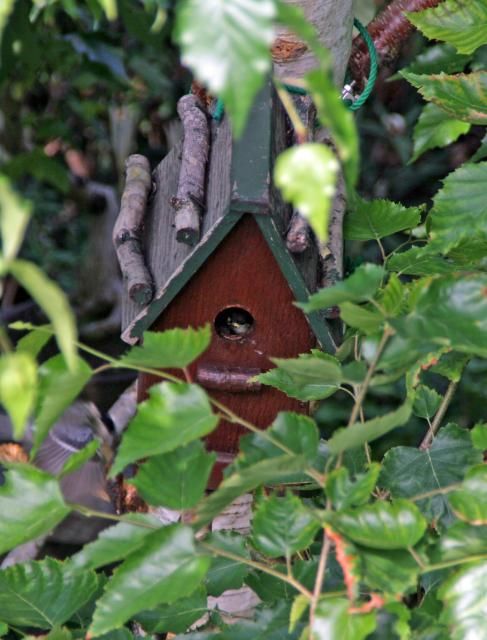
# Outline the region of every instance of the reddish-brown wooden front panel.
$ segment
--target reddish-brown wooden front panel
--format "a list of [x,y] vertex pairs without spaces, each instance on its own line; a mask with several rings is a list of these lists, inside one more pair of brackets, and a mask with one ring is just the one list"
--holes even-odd
[[[265,371],[273,366],[269,357],[290,358],[307,351],[315,345],[315,340],[303,313],[293,305],[293,295],[253,217],[246,214],[154,324],[150,330],[161,331],[175,327],[200,326],[210,322],[212,329],[212,340],[209,348],[190,368],[190,374],[195,379],[198,366],[259,369]],[[279,411],[287,410],[305,413],[308,406],[269,387],[263,385],[260,391],[234,392],[212,389],[209,393],[237,414],[261,428],[268,428]],[[233,306],[242,307],[252,314],[254,321],[253,329],[248,336],[236,341],[225,339],[215,332],[214,319],[222,309]],[[224,422],[207,438],[208,449],[232,455],[238,451],[238,437],[247,430],[237,425]],[[142,373],[139,386],[139,400],[145,399],[147,387],[161,380]]]

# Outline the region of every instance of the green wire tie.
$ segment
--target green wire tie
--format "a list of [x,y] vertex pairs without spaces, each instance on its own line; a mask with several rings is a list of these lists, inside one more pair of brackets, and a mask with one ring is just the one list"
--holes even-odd
[[[376,49],[373,41],[369,33],[364,25],[355,17],[354,24],[366,43],[370,59],[370,70],[367,82],[363,92],[355,99],[351,99],[347,96],[351,93],[352,85],[345,85],[344,92],[346,91],[346,95],[342,94],[344,102],[351,111],[356,111],[362,107],[370,96],[372,92],[376,82],[378,71],[378,58]],[[212,118],[218,122],[222,120],[224,113],[224,105],[222,100],[218,97],[215,108],[212,114]],[[299,86],[288,84],[284,84],[284,88],[290,93],[296,95],[308,95],[307,90]]]

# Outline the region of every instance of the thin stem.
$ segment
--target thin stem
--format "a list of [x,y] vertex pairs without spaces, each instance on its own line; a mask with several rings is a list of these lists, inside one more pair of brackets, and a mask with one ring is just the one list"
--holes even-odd
[[106,370],[114,368],[113,367],[111,363],[106,363],[102,365],[93,370],[92,375],[96,375]]
[[214,555],[224,557],[247,565],[270,575],[285,582],[293,587],[303,595],[311,600],[312,594],[308,589],[293,577],[282,573],[260,562],[252,560],[222,549],[213,546],[205,542],[199,542],[199,545]]
[[276,79],[274,79],[276,90],[294,129],[298,143],[304,143],[308,137],[308,131],[301,119],[295,107],[291,96],[281,83]]
[[87,517],[97,517],[118,522],[124,522],[152,530],[157,530],[159,527],[146,522],[140,522],[124,517],[123,515],[119,516],[92,509],[76,503],[67,503],[67,506],[73,510]]
[[[323,533],[323,543],[320,555],[317,571],[310,607],[309,618],[310,640],[313,640],[313,629],[318,602],[321,596],[328,557],[331,547],[331,541],[324,528]],[[327,509],[331,508],[329,499],[327,502]]]
[[415,561],[423,571],[426,567],[419,555],[414,549],[413,547],[409,546],[408,549],[409,552]]
[[437,495],[447,494],[458,489],[462,486],[461,483],[457,483],[451,485],[426,492],[422,493],[423,494],[418,494],[412,497],[408,498],[409,500],[414,502],[429,498],[429,497],[433,497]]
[[356,400],[349,419],[348,426],[350,426],[356,422],[368,389],[369,385],[385,347],[389,339],[393,334],[393,331],[390,327],[386,326],[383,335],[379,344],[374,358],[367,372],[364,382],[360,385],[360,389],[357,395]]
[[420,573],[424,574],[442,569],[451,567],[463,564],[465,564],[487,559],[487,554],[480,554],[471,556],[449,560],[425,566]]
[[427,433],[419,447],[420,450],[427,450],[431,445],[449,406],[458,385],[458,382],[451,381],[444,397]]
[[0,326],[0,350],[4,353],[9,353],[13,351],[13,346],[10,340],[8,335],[3,326]]

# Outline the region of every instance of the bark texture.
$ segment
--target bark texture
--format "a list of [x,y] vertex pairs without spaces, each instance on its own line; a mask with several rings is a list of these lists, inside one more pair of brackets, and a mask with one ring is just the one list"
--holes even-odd
[[176,211],[175,222],[177,240],[192,246],[198,242],[200,237],[200,216],[204,208],[205,196],[205,177],[209,151],[209,128],[207,116],[202,103],[196,95],[191,94],[182,97],[178,103],[178,112],[183,126],[184,136],[180,173],[177,194],[170,202]]
[[[437,6],[443,0],[394,0],[368,24],[367,28],[373,40],[377,51],[380,65],[390,66],[399,55],[401,48],[415,28],[404,14],[405,11],[414,12]],[[370,63],[370,58],[366,44],[360,35],[354,39],[350,61],[350,69],[358,90],[362,90],[369,73]]]
[[126,164],[126,183],[122,198],[120,213],[113,231],[113,240],[123,277],[127,282],[127,288],[129,296],[133,301],[141,305],[147,304],[153,296],[153,287],[152,278],[145,264],[143,249],[141,245],[143,227],[147,201],[151,190],[152,183],[149,162],[143,155],[135,154],[128,157]]

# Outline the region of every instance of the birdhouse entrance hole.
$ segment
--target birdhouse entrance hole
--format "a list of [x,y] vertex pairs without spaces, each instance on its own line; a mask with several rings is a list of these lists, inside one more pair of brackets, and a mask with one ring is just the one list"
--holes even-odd
[[241,340],[252,332],[254,324],[254,318],[246,309],[236,306],[232,306],[224,309],[217,314],[214,323],[215,329],[218,335],[225,339],[234,341]]

